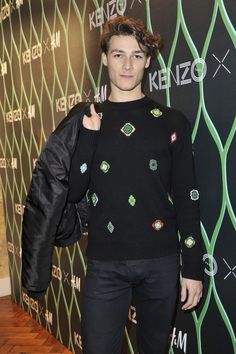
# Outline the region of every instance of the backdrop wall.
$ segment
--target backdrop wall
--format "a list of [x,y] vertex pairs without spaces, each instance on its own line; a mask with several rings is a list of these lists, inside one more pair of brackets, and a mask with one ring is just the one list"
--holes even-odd
[[[163,52],[154,60],[145,77],[144,92],[159,102],[178,108],[186,114],[191,123],[200,196],[202,237],[205,247],[205,280],[204,297],[198,309],[190,313],[184,313],[178,310],[173,329],[170,353],[207,354],[236,353],[235,331],[236,327],[235,297],[236,271],[235,250],[236,165],[234,157],[236,145],[235,90],[236,2],[231,0],[181,0],[70,0],[37,0],[0,0],[0,162],[1,184],[4,205],[12,292],[12,298],[75,353],[82,353],[82,340],[80,332],[80,305],[86,267],[84,253],[87,235],[83,235],[81,242],[65,249],[55,248],[51,284],[44,301],[41,305],[22,292],[20,281],[21,247],[21,226],[24,203],[35,162],[47,137],[76,102],[83,100],[105,100],[109,93],[108,76],[101,62],[98,41],[105,21],[122,13],[143,19],[151,31],[157,31],[162,34],[165,45]],[[123,353],[137,354],[135,343],[135,307],[131,306],[127,322]]]

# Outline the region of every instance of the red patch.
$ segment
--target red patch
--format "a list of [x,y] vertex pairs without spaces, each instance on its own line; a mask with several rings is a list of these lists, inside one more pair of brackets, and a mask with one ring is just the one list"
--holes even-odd
[[152,228],[153,227],[155,231],[159,231],[164,225],[164,223],[160,220],[159,219],[155,220],[152,224]]
[[177,135],[175,131],[171,136],[171,143],[174,143],[177,139]]

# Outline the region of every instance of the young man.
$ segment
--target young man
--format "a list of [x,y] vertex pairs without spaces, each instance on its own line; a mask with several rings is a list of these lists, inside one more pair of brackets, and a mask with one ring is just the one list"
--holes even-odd
[[[92,104],[90,118],[85,116],[83,120],[84,131],[96,140],[96,147],[90,169],[89,195],[91,200],[91,209],[87,251],[88,263],[82,310],[82,325],[83,353],[88,354],[121,354],[123,335],[132,296],[135,303],[137,315],[137,342],[139,354],[162,354],[166,352],[171,322],[176,304],[178,287],[180,248],[177,229],[181,234],[182,268],[181,301],[184,302],[182,309],[189,310],[197,305],[202,295],[202,255],[198,205],[199,194],[196,188],[192,152],[190,124],[181,112],[164,106],[148,98],[142,91],[141,85],[145,69],[149,67],[151,57],[154,57],[160,44],[160,38],[147,31],[141,21],[125,17],[118,17],[107,22],[101,42],[103,64],[107,67],[110,79],[111,91],[109,99],[100,105],[101,121]],[[81,168],[92,153],[91,145],[82,146],[80,141],[80,154],[76,163],[72,166],[70,184],[70,198],[76,202],[76,187],[82,174]]]

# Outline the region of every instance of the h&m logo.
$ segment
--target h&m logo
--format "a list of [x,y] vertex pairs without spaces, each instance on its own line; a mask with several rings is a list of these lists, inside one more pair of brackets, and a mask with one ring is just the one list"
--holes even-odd
[[172,334],[171,346],[175,346],[175,347],[180,349],[181,350],[185,353],[186,353],[187,347],[187,333],[183,333],[182,331],[176,332],[176,327],[174,327]]
[[83,349],[82,346],[82,340],[81,335],[80,335],[74,331],[74,344],[82,350]]
[[46,308],[45,314],[45,318],[46,322],[52,325],[53,321],[53,317],[52,312],[51,312],[47,309]]
[[71,279],[71,287],[74,288],[80,292],[81,288],[81,278],[72,274]]
[[99,102],[100,103],[105,101],[107,97],[107,84],[101,86],[98,86],[96,89],[96,94],[94,96],[94,100],[95,102]]

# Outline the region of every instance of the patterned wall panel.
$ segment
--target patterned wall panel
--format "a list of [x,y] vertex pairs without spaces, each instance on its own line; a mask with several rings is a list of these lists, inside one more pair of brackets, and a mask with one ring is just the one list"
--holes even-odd
[[[205,277],[204,296],[198,308],[190,313],[184,313],[178,308],[170,340],[170,354],[208,354],[224,352],[228,354],[236,353],[235,329],[236,317],[234,308],[236,277],[235,252],[236,242],[235,234],[236,224],[235,210],[236,206],[236,166],[235,161],[236,141],[235,92],[236,2],[231,0],[200,0],[196,1],[178,0],[51,0],[16,0],[8,1],[0,0],[0,174],[4,205],[13,300],[29,313],[75,353],[82,353],[82,340],[80,330],[80,310],[86,264],[85,253],[87,238],[85,233],[80,242],[67,248],[55,248],[52,272],[52,281],[43,302],[39,303],[28,297],[21,288],[20,279],[21,265],[21,226],[24,203],[35,162],[47,137],[74,104],[80,101],[103,101],[109,94],[108,75],[102,64],[98,44],[105,20],[123,14],[142,18],[150,31],[161,32],[164,42],[164,49],[153,61],[145,76],[144,89],[145,93],[159,102],[178,108],[184,112],[192,124],[192,137],[200,195],[202,237],[204,244]],[[128,316],[123,349],[124,354],[137,354],[135,340],[136,312],[132,304]]]

